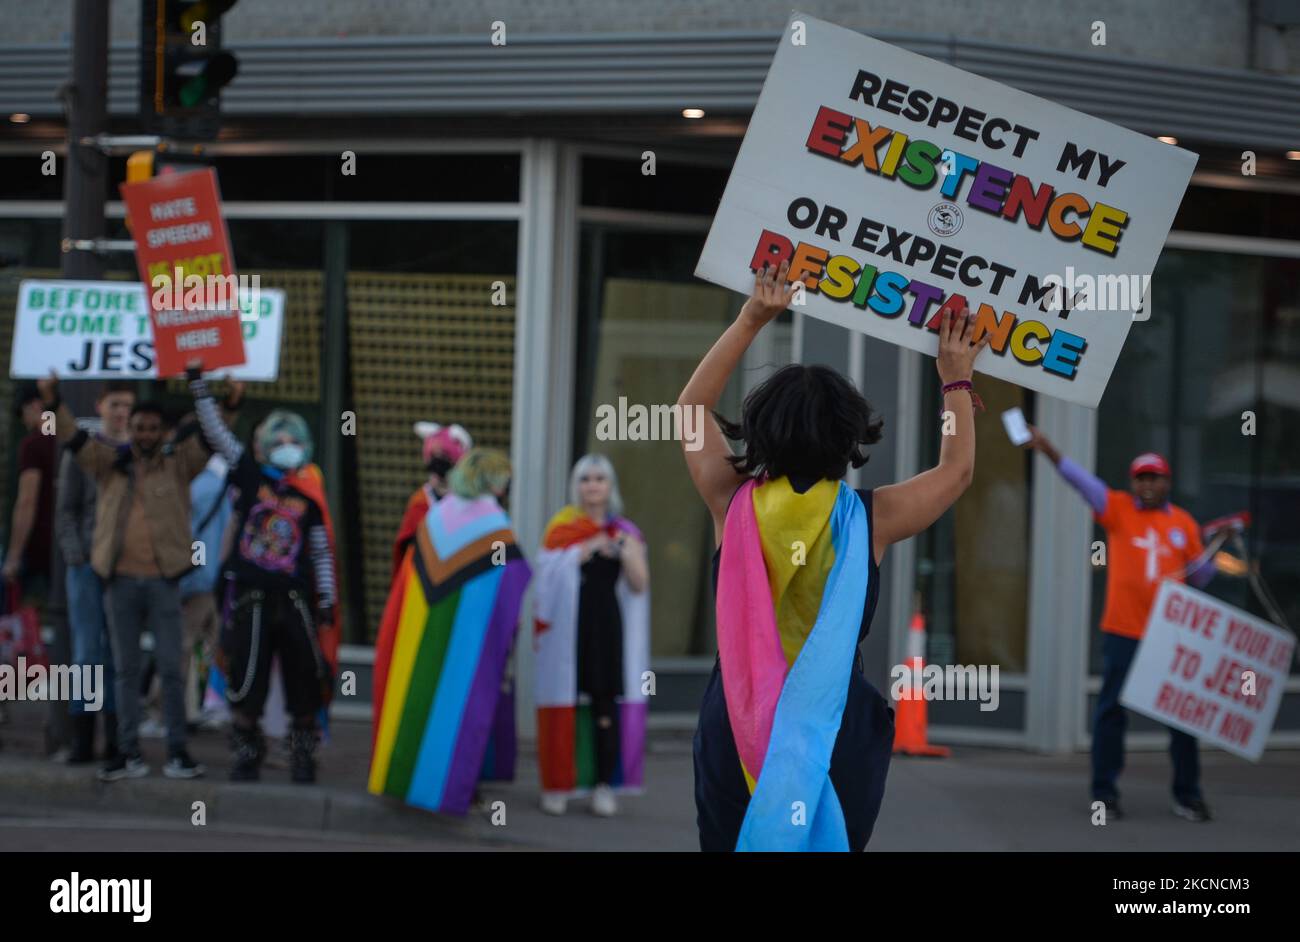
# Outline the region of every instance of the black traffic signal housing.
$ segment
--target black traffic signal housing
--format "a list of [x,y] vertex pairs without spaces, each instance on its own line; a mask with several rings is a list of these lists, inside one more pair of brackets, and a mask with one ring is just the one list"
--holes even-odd
[[220,91],[237,75],[237,61],[232,54],[222,49],[221,18],[237,0],[141,0],[140,85],[140,115],[144,131],[183,140],[211,140],[219,134],[221,120]]

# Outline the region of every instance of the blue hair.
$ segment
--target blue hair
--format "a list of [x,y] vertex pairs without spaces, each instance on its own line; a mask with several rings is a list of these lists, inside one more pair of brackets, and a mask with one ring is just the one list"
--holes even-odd
[[269,457],[270,452],[275,446],[279,437],[283,432],[304,448],[304,465],[311,462],[314,448],[311,432],[305,420],[299,414],[283,409],[276,409],[270,413],[258,427],[255,433],[255,444],[264,458]]

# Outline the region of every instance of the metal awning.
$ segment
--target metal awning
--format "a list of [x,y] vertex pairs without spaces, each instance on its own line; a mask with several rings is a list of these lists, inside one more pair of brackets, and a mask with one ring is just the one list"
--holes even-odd
[[[771,33],[720,32],[701,34],[597,34],[511,37],[507,46],[491,46],[484,37],[355,37],[245,41],[230,45],[240,60],[240,73],[222,99],[231,117],[392,115],[397,116],[672,114],[690,106],[713,114],[746,114],[753,108],[778,40]],[[1135,130],[1212,144],[1269,150],[1300,149],[1300,77],[1232,70],[1192,68],[996,43],[905,34],[879,34],[877,38]],[[68,44],[0,45],[0,115],[23,111],[38,118],[60,115],[56,92],[69,73]],[[136,111],[138,62],[134,43],[117,43],[109,50],[110,115],[128,116]]]

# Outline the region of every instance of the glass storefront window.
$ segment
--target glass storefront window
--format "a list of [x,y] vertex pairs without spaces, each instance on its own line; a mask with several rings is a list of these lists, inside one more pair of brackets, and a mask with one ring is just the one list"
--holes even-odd
[[[597,434],[596,409],[604,405],[617,409],[621,397],[631,406],[672,406],[703,355],[734,317],[742,300],[737,294],[692,278],[703,243],[703,234],[634,232],[587,225],[581,231],[573,460],[588,451],[607,455],[616,467],[627,514],[646,534],[651,574],[652,656],[667,657],[711,655],[715,649],[710,562],[714,547],[712,521],[690,480],[678,441],[602,441]],[[743,377],[734,376],[719,410],[733,419],[738,417]]]
[[[1002,672],[1021,673],[1026,670],[1031,495],[1034,466],[1032,453],[1007,445],[1000,419],[1001,412],[1018,405],[1032,422],[1033,394],[1020,387],[979,373],[975,381],[987,411],[976,414],[978,449],[973,481],[964,496],[933,525],[917,536],[916,562],[917,590],[927,629],[927,661],[939,664],[997,664]],[[939,382],[929,361],[922,370],[921,410],[922,422],[938,415],[942,407]],[[922,436],[921,468],[937,464],[941,440],[938,434]]]
[[219,173],[223,201],[248,201],[459,202],[518,202],[520,194],[520,158],[518,153],[454,154],[380,154],[358,151],[347,174],[341,148],[337,154],[290,154],[271,156],[218,156],[213,162]]
[[[1156,450],[1168,456],[1173,472],[1171,499],[1202,522],[1237,511],[1249,511],[1253,519],[1246,547],[1291,626],[1300,623],[1300,259],[1169,249],[1163,253],[1152,280],[1152,320],[1134,324],[1097,414],[1097,473],[1112,487],[1127,488],[1127,463],[1141,451]],[[1217,597],[1267,619],[1246,580],[1218,575],[1205,589]],[[1103,607],[1105,574],[1098,570],[1093,579],[1092,611],[1094,624]],[[1100,671],[1099,631],[1092,632],[1091,668]]]
[[701,166],[670,160],[656,160],[654,174],[643,172],[645,162],[641,155],[631,153],[625,158],[601,157],[585,157],[582,162],[581,204],[585,206],[632,209],[691,214],[712,214],[720,201],[730,172],[730,156],[719,166]]
[[[271,155],[213,155],[208,162],[217,169],[223,201],[323,202],[328,201],[417,202],[519,202],[521,156],[517,153],[373,153],[363,149],[354,154],[355,160],[345,168],[343,145],[334,153],[291,153]],[[0,155],[0,200],[63,199],[64,174],[43,174],[40,154]],[[118,185],[126,176],[126,156],[110,156],[105,176],[106,200],[119,200]],[[65,158],[59,157],[57,166],[62,167]]]
[[356,221],[348,223],[347,294],[347,376],[337,380],[349,384],[348,405],[356,413],[356,436],[346,440],[344,477],[359,535],[367,630],[372,633],[379,623],[391,576],[391,547],[407,500],[425,478],[413,424],[421,420],[463,424],[477,444],[510,451],[513,397],[518,225],[515,221]]

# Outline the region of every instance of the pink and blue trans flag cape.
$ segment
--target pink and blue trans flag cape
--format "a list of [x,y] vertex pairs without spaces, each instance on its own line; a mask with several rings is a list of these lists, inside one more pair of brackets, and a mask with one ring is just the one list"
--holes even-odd
[[739,851],[847,851],[849,846],[844,814],[829,775],[833,748],[840,728],[868,588],[870,557],[869,525],[862,502],[844,482],[822,481],[805,495],[795,495],[785,477],[761,485],[749,480],[733,499],[724,527],[717,593],[717,632],[727,713],[751,796],[735,849]]

